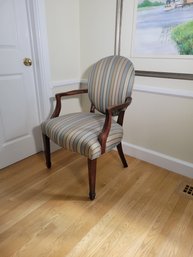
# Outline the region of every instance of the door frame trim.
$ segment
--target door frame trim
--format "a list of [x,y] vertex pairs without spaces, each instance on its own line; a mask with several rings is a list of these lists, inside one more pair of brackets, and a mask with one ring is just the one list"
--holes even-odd
[[50,68],[49,56],[48,45],[48,39],[46,23],[45,5],[44,0],[26,0],[27,13],[29,26],[31,46],[34,72],[36,92],[38,106],[38,110],[40,123],[47,118],[50,112],[50,98],[52,95],[51,79]]

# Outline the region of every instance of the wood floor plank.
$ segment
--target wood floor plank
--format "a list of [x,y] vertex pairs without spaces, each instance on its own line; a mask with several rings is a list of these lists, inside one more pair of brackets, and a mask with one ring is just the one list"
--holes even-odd
[[[139,176],[139,169],[136,173],[131,175],[129,178],[125,177],[122,173],[118,179],[119,180],[112,181],[113,183],[108,185],[106,189],[104,187],[104,193],[102,193],[102,198],[97,198],[95,203],[91,205],[88,209],[86,209],[84,213],[70,226],[68,230],[64,231],[62,235],[58,238],[53,246],[51,253],[49,257],[59,256],[58,257],[66,255],[92,228],[99,222],[108,211],[110,206],[116,203],[116,200],[120,199],[128,189],[128,188],[132,187],[135,182],[139,180],[144,180],[145,177],[150,175],[148,174],[144,175],[144,177]],[[62,245],[62,248],[55,247],[58,245]]]
[[[180,241],[177,254],[176,256],[178,257],[185,256],[193,256],[193,246],[192,242],[193,228],[193,216],[192,214],[191,219],[188,218],[189,223],[186,223],[185,231],[184,232],[184,236],[179,239]],[[192,205],[190,206],[191,212],[193,209],[193,201],[192,201],[188,204]]]
[[[152,193],[151,191],[151,187],[155,188],[162,180],[167,175],[163,171],[162,176],[157,174],[150,180],[151,175],[143,184],[147,186],[141,189],[142,184],[138,186],[137,183],[133,186],[137,186],[135,191],[133,187],[131,197],[129,190],[120,200],[107,214],[101,222],[96,225],[93,230],[91,230],[89,234],[80,242],[78,246],[74,248],[73,252],[67,256],[104,256],[108,254],[113,255],[109,252],[114,245],[123,249],[116,241],[120,241],[119,239],[125,238],[125,232],[129,232],[128,231],[130,227],[132,233],[127,234],[131,237],[136,238],[133,230],[133,226],[136,227],[135,221],[136,217],[141,217],[141,212],[146,206]],[[126,244],[127,246],[131,238],[127,237]],[[98,241],[94,240],[95,235],[99,239]],[[123,252],[119,252],[119,256],[122,256]],[[125,222],[122,224],[123,219]],[[128,220],[128,214],[130,215]]]
[[[58,161],[55,166],[55,158],[53,158],[53,165],[52,169],[48,170],[45,166],[45,164],[42,160],[44,159],[43,154],[37,154],[36,158],[33,156],[24,160],[23,163],[24,163],[23,167],[17,163],[15,168],[13,165],[9,168],[5,168],[3,172],[2,174],[1,172],[0,187],[0,197],[3,197],[3,199],[8,199],[9,195],[13,196],[14,194],[15,196],[19,193],[21,193],[26,189],[35,183],[40,181],[43,178],[45,178],[60,168],[62,168],[70,163],[71,163],[77,159],[81,157],[77,155],[67,151],[64,153],[59,155],[61,160],[63,160],[62,164]],[[14,170],[14,175],[5,177],[4,174],[10,172],[6,172],[7,169]],[[6,179],[6,184],[5,182]]]
[[45,167],[45,163],[42,153],[30,157],[3,170],[0,174],[0,257],[78,257],[101,256],[121,257],[188,257],[193,255],[193,243],[192,239],[193,229],[193,200],[179,192],[179,185],[185,181],[191,184],[192,180],[128,156],[129,167],[124,170],[116,151],[104,155],[98,160],[97,175],[97,198],[93,201],[88,201],[88,183],[87,160],[79,155],[62,150],[53,153],[53,164],[52,169],[48,171]]
[[[63,171],[60,169],[57,173],[53,173],[51,177],[49,176],[46,182],[46,187],[44,182],[37,185],[35,184],[33,188],[24,194],[24,198],[21,199],[21,204],[15,209],[7,215],[4,215],[3,220],[1,216],[1,232],[13,226],[13,232],[10,229],[8,235],[12,235],[7,242],[7,246],[11,241],[13,241],[15,236],[14,231],[18,230],[12,225],[16,224],[16,227],[20,228],[20,223],[18,223],[21,219],[23,225],[24,218],[29,216],[28,222],[34,219],[33,215],[28,216],[31,212],[33,214],[36,210],[39,211],[40,207],[50,199],[58,199],[58,197],[62,201],[70,199],[70,201],[76,200],[83,200],[90,204],[87,197],[87,174],[84,174],[84,184],[80,183],[82,179],[80,174],[84,173],[86,161],[83,157],[80,161],[73,162],[70,167],[64,167]],[[70,191],[74,192],[78,191],[77,198],[69,194]],[[108,159],[104,162],[104,169],[108,164]],[[101,180],[106,173],[102,172],[100,176]],[[63,195],[62,191],[63,187],[66,191]],[[81,195],[79,198],[79,193],[85,196],[81,199]],[[43,218],[45,214],[44,212],[45,206],[43,206]],[[26,202],[26,194],[29,195]],[[18,217],[17,213],[22,213]],[[78,183],[73,180],[79,180]],[[3,239],[6,238],[4,233]],[[36,225],[38,223],[35,218]],[[71,168],[68,171],[67,168]],[[22,225],[20,230],[22,231]],[[120,169],[122,167],[119,165]],[[82,166],[82,171],[80,170]],[[116,170],[114,172],[118,173]],[[77,213],[75,211],[75,216]],[[79,172],[77,169],[78,166]],[[66,208],[63,209],[66,211]],[[106,166],[105,163],[107,161]],[[113,173],[113,171],[110,172]],[[84,208],[81,209],[84,210]]]
[[[77,244],[77,239],[80,240],[87,230],[95,224],[97,219],[101,217],[108,209],[108,205],[103,205],[99,200],[100,196],[96,199],[96,202],[99,201],[98,207],[97,207],[95,202],[85,201],[88,205],[83,207],[84,213],[77,213],[76,206],[74,214],[71,207],[69,210],[70,214],[67,215],[72,218],[70,223],[68,218],[68,223],[69,227],[64,225],[62,221],[63,232],[60,236],[57,229],[53,234],[49,234],[51,238],[56,237],[58,240],[48,246],[46,243],[48,249],[49,246],[49,253],[53,254],[53,256],[64,256],[65,252],[69,250],[71,246],[72,248],[76,242]],[[102,202],[108,199],[112,199],[112,195],[116,194],[118,193],[120,198],[120,190],[116,190],[116,187],[113,187],[115,193],[110,192],[107,196],[102,198]],[[34,253],[34,244],[33,239],[27,247],[27,251],[32,253],[32,254],[38,256],[38,252]],[[22,250],[26,248],[26,244],[21,250],[19,256],[25,256],[26,252]],[[56,247],[56,246],[59,241],[60,248]],[[125,184],[124,190],[127,190],[126,186],[129,186]],[[116,181],[112,183],[116,186]],[[65,205],[65,210],[69,209]],[[122,173],[122,181],[124,179]],[[103,190],[107,190],[103,186]],[[110,186],[109,188],[111,191],[112,189]],[[41,257],[42,255],[42,248],[41,250]],[[94,208],[92,207],[94,203]],[[96,216],[96,211],[98,214]],[[36,251],[37,249],[39,247],[36,247]],[[48,240],[48,238],[45,239]],[[48,254],[45,255],[48,256]],[[79,205],[80,208],[80,204]]]

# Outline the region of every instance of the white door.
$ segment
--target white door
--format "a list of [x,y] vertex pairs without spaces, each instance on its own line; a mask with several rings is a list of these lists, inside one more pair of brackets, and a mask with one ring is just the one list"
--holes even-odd
[[25,66],[23,62],[24,58],[32,58],[32,55],[30,45],[30,35],[29,31],[26,4],[25,0],[0,0],[0,168],[7,166],[39,151],[41,146],[38,111],[36,92],[33,70],[33,59],[32,62],[32,66]]

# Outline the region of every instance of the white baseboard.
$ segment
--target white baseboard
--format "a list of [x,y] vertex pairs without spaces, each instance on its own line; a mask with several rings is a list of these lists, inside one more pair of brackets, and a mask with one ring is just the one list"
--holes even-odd
[[169,170],[174,172],[188,177],[193,178],[193,163],[188,162],[180,160],[164,154],[154,151],[141,147],[131,144],[124,142],[123,143],[123,147],[124,153],[128,155],[139,159],[153,164],[158,166]]

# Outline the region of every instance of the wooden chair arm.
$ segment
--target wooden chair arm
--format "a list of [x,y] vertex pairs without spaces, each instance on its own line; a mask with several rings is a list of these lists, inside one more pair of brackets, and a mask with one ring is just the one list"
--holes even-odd
[[70,96],[86,93],[88,93],[88,89],[80,89],[78,90],[74,90],[66,92],[58,93],[56,95],[55,94],[56,104],[53,114],[52,113],[51,118],[58,117],[60,113],[61,109],[61,98],[65,96]]
[[[106,143],[111,127],[113,112],[117,111],[122,112],[122,110],[124,114],[125,109],[129,106],[132,100],[132,98],[130,97],[128,97],[125,102],[126,103],[118,105],[112,106],[107,108],[106,113],[105,121],[103,127],[103,128],[101,132],[98,137],[99,142],[101,146],[101,153],[102,155],[105,151],[106,147]],[[121,116],[123,117],[122,114]]]
[[131,97],[127,97],[125,103],[118,105],[111,106],[107,108],[107,112],[111,112],[109,113],[113,114],[113,112],[118,111],[120,112],[121,111],[124,109],[126,109],[130,104],[132,100],[132,98]]

